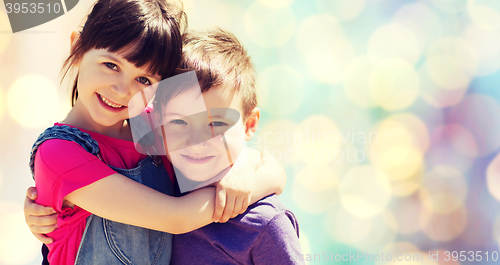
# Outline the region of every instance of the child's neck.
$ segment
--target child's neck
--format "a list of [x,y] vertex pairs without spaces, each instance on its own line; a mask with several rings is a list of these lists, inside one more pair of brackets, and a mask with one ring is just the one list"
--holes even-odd
[[110,126],[106,126],[96,123],[92,118],[87,110],[77,101],[75,105],[70,111],[62,123],[74,126],[85,130],[94,132],[111,137],[115,138],[129,141],[133,141],[130,128],[127,120],[122,121]]

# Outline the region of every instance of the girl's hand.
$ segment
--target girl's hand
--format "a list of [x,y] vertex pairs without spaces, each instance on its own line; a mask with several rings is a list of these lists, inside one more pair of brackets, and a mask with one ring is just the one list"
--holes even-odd
[[253,175],[255,174],[257,167],[261,165],[260,153],[253,149],[248,149],[248,158],[245,165],[240,169],[232,174],[225,177],[216,184],[216,195],[214,216],[213,218],[214,222],[219,222],[223,223],[228,221],[230,218],[234,218],[239,214],[244,213],[250,204],[252,197],[252,192],[254,189],[254,182]]
[[35,201],[38,195],[35,187],[30,187],[27,191],[24,207],[25,220],[31,231],[34,236],[40,241],[45,244],[53,243],[54,239],[43,234],[49,233],[53,231],[57,228],[57,213],[51,207],[47,207],[37,204]]

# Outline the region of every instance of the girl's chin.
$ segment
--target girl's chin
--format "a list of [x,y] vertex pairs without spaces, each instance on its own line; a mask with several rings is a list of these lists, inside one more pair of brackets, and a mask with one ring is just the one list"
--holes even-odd
[[116,118],[100,117],[98,113],[93,119],[97,124],[102,126],[107,127],[113,126],[119,123],[124,121],[125,119],[122,120],[121,118]]

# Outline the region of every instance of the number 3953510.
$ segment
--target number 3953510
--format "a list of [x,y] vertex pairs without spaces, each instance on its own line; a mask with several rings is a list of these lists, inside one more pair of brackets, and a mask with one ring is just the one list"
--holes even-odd
[[497,261],[499,257],[499,253],[497,251],[487,252],[489,251],[482,252],[484,251],[444,251],[444,261],[451,261],[449,260],[456,261],[458,260],[463,261],[488,261],[492,260],[493,261]]
[[35,13],[39,14],[48,13],[58,13],[62,12],[60,3],[52,3],[54,4],[48,3],[6,3],[5,5],[7,13],[25,13],[23,14],[30,13],[35,14]]

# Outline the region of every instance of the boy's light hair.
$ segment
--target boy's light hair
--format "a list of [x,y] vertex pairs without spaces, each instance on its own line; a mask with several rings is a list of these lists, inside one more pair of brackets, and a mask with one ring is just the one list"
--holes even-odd
[[[214,86],[220,86],[238,93],[242,99],[243,119],[245,119],[257,105],[257,99],[255,85],[255,70],[246,51],[236,37],[232,34],[219,28],[213,30],[198,32],[193,31],[183,34],[182,38],[183,48],[181,61],[176,72],[181,73],[195,70],[202,93],[207,91]],[[181,93],[184,88],[181,85],[158,90],[155,97],[155,110],[165,105],[170,99]]]

